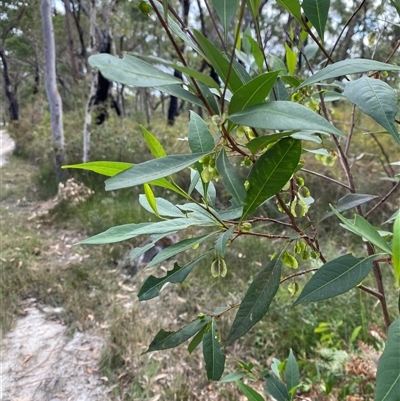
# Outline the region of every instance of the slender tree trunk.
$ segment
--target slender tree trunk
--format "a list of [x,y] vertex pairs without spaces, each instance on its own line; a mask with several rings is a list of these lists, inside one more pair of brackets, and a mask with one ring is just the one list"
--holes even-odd
[[[98,80],[97,71],[91,68],[91,79],[90,90],[86,106],[85,115],[84,127],[83,132],[83,162],[88,162],[90,158],[90,141],[92,118],[92,110],[96,97],[97,88],[98,84]],[[94,51],[97,47],[96,33],[95,31],[96,15],[95,2],[96,1],[92,0],[90,7],[90,48]]]
[[68,41],[70,56],[71,63],[72,73],[74,80],[75,83],[77,83],[79,76],[77,62],[75,54],[74,43],[72,32],[71,23],[71,7],[70,0],[64,0],[65,10],[65,18]]
[[9,104],[9,117],[11,121],[19,120],[19,105],[17,99],[13,90],[12,89],[11,80],[9,75],[8,64],[7,58],[3,49],[0,49],[0,57],[2,61],[3,67],[3,77],[4,79],[6,96]]
[[55,51],[54,32],[51,13],[51,0],[41,0],[42,21],[42,25],[44,40],[45,72],[45,85],[51,113],[51,126],[54,151],[54,158],[57,180],[62,181],[66,180],[68,171],[60,169],[66,162],[64,147],[62,100],[57,88],[56,81],[56,64]]

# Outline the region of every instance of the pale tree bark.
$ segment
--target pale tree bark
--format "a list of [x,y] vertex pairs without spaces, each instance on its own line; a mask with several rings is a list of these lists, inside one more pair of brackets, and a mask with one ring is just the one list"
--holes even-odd
[[51,130],[53,142],[54,159],[57,181],[64,181],[67,177],[67,171],[60,168],[66,163],[64,144],[63,119],[62,100],[57,88],[56,79],[56,66],[55,49],[54,32],[51,11],[51,0],[41,0],[42,23],[42,27],[44,39],[44,52],[45,64],[44,68],[45,74],[45,84],[51,115]]
[[[85,111],[85,116],[83,132],[83,156],[82,158],[84,163],[88,162],[90,158],[90,138],[91,134],[92,114],[92,110],[94,103],[96,99],[96,95],[98,84],[97,72],[91,67],[91,75],[90,91],[89,93]],[[90,48],[93,54],[97,48],[96,31],[96,15],[95,0],[90,1],[89,19],[90,17]]]

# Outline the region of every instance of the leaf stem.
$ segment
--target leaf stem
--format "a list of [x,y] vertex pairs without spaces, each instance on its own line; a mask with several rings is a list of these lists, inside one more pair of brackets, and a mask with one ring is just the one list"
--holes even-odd
[[320,269],[316,268],[314,268],[304,271],[295,273],[288,276],[284,278],[280,281],[280,285],[281,284],[286,281],[294,277],[295,277],[310,273],[311,272],[317,271]]

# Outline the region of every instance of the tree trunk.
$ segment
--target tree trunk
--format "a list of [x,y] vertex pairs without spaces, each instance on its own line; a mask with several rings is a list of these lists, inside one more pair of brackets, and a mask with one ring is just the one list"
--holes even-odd
[[0,50],[0,55],[3,65],[3,75],[5,87],[6,96],[9,104],[9,117],[11,121],[19,120],[19,105],[17,99],[13,90],[12,89],[11,80],[9,75],[8,64],[7,58],[3,49]]
[[75,53],[74,44],[71,25],[71,7],[70,0],[64,0],[65,10],[65,18],[68,41],[70,56],[72,73],[74,80],[75,83],[79,82],[78,81],[79,75],[77,63]]
[[62,181],[66,180],[67,176],[67,171],[60,168],[66,163],[64,147],[62,101],[56,85],[56,64],[55,51],[54,32],[51,13],[51,0],[41,0],[42,22],[42,27],[44,39],[45,73],[45,85],[51,113],[51,126],[54,151],[54,158],[57,180]]

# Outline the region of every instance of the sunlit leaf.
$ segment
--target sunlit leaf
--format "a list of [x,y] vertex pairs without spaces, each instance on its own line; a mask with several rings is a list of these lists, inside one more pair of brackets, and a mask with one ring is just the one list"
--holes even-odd
[[[173,204],[166,199],[157,197],[155,200],[158,214],[163,217],[185,217],[185,214],[178,208]],[[142,193],[139,197],[139,203],[143,208],[151,213],[155,213],[153,209],[146,198]]]
[[259,321],[265,316],[274,297],[279,287],[282,263],[279,256],[271,261],[255,276],[253,281],[250,285],[241,303],[227,338],[227,344],[230,344],[245,334]]
[[105,53],[101,53],[89,57],[89,64],[94,68],[99,69],[104,77],[112,81],[131,86],[138,87],[151,87],[180,83],[182,82],[173,76],[162,71],[148,63],[133,56],[127,55],[122,59],[118,57]]
[[301,11],[300,3],[299,0],[277,0],[277,3],[281,5],[289,11],[291,15],[293,15],[300,24],[302,24]]
[[397,318],[390,326],[388,332],[388,337],[383,354],[380,358],[377,372],[375,401],[399,401],[400,389],[400,318]]
[[164,149],[161,144],[156,137],[147,130],[142,124],[139,125],[141,129],[146,142],[152,154],[155,158],[159,158],[167,156],[166,155],[166,153]]
[[335,259],[323,265],[319,269],[306,284],[302,292],[293,305],[295,306],[301,303],[310,302],[315,302],[331,298],[342,294],[350,290],[360,284],[370,272],[373,267],[373,261],[380,255],[373,255],[366,258],[357,258],[349,254]]
[[134,166],[111,178],[106,181],[106,190],[113,190],[130,187],[146,183],[150,183],[154,180],[168,176],[190,166],[210,152],[205,153],[172,155],[157,159],[150,160]]
[[400,143],[400,135],[397,130],[395,123],[396,116],[399,110],[397,105],[398,101],[396,92],[386,83],[380,80],[370,78],[365,76],[361,78],[347,83],[343,95],[360,108],[364,113],[372,118],[389,132],[398,143]]
[[134,165],[131,163],[117,162],[103,161],[95,161],[91,162],[83,163],[71,165],[66,165],[62,166],[63,169],[72,168],[81,169],[95,172],[96,173],[111,177],[116,175],[121,172],[128,169]]
[[268,103],[254,106],[229,116],[228,119],[237,124],[256,128],[278,130],[294,130],[298,131],[303,130],[314,130],[318,132],[325,132],[340,136],[344,136],[341,132],[319,115],[308,108],[297,103],[289,101],[275,101]]
[[314,84],[322,81],[347,75],[363,73],[370,71],[400,71],[400,67],[394,65],[367,59],[350,59],[348,60],[344,60],[337,62],[322,69],[304,81],[297,89],[299,89],[305,86]]

